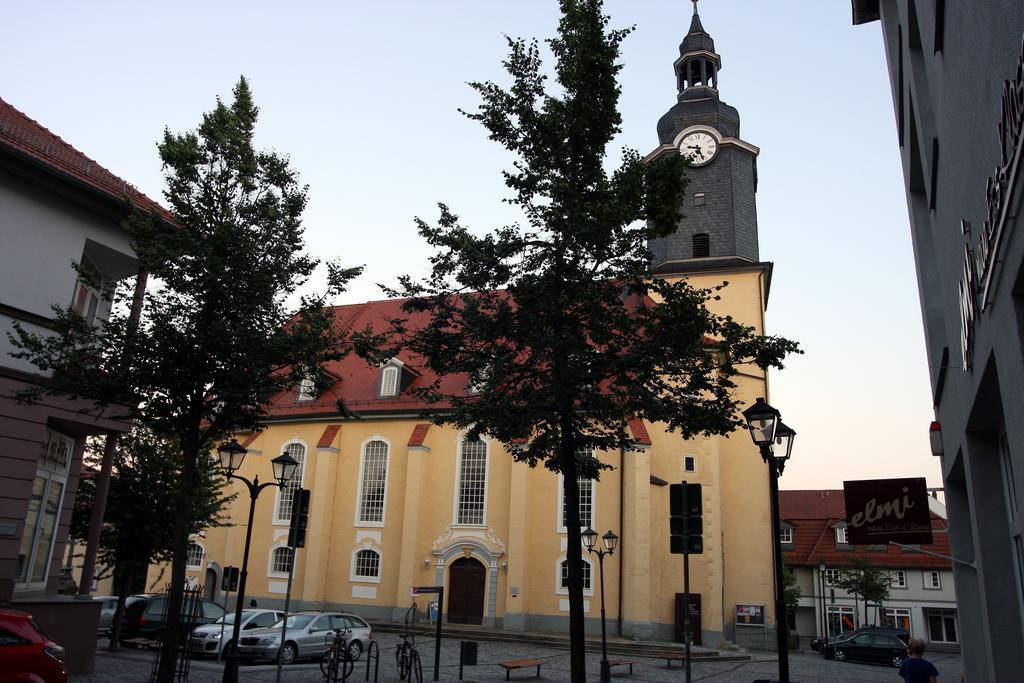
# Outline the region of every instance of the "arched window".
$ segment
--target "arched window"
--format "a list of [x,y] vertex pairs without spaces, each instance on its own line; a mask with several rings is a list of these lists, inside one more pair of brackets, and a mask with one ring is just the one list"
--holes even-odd
[[274,548],[272,551],[270,572],[281,574],[286,574],[291,571],[293,558],[293,550],[287,546]]
[[698,233],[693,236],[692,243],[693,258],[706,258],[710,257],[710,236],[706,233]]
[[353,570],[352,575],[355,580],[376,580],[380,578],[380,572],[381,556],[375,549],[365,548],[357,551],[354,556],[353,563]]
[[203,546],[193,541],[189,543],[186,559],[186,566],[189,568],[197,569],[201,567],[205,553]]
[[292,508],[295,492],[302,488],[306,450],[305,446],[300,443],[289,443],[284,450],[297,461],[298,465],[293,476],[284,486],[279,489],[278,500],[276,511],[276,523],[286,523],[290,521]]
[[[591,479],[581,477],[578,479],[579,495],[580,528],[584,529],[594,526],[594,499],[595,482]],[[558,479],[558,508],[560,512],[558,532],[566,531],[568,511],[564,501],[564,478],[560,475]],[[594,449],[588,447],[577,452],[583,458],[588,459],[594,457]]]
[[388,462],[388,444],[381,440],[371,440],[363,446],[359,495],[358,499],[357,524],[383,525],[384,520],[386,486]]
[[[584,557],[582,561],[583,577],[583,591],[592,593],[592,566],[589,560]],[[563,559],[560,563],[559,568],[559,585],[562,591],[568,592],[568,583],[569,567],[567,559]]]
[[399,368],[393,365],[387,365],[382,369],[380,395],[382,397],[392,397],[397,396],[398,392]]
[[487,444],[480,439],[472,440],[465,439],[461,441],[460,453],[456,523],[462,525],[481,525],[485,524],[487,457]]

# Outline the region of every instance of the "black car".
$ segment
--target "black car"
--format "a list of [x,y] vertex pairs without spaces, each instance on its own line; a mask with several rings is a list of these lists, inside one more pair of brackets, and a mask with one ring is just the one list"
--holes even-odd
[[856,634],[851,637],[830,642],[824,646],[825,656],[839,661],[854,660],[887,664],[899,668],[909,655],[906,643],[895,635],[873,632]]
[[[121,644],[133,644],[124,642],[140,638],[156,640],[161,638],[166,628],[167,612],[167,597],[161,596],[148,596],[133,603],[126,608],[120,636]],[[191,631],[196,627],[211,623],[222,617],[225,613],[221,606],[211,601],[203,599],[197,606],[193,599],[185,599],[182,606],[180,627],[182,638],[188,638]]]
[[866,626],[827,639],[822,637],[811,639],[810,646],[813,651],[819,652],[823,652],[823,647],[827,641],[830,643],[845,640],[864,633],[875,633],[895,636],[905,643],[909,641],[909,632],[904,629],[888,627]]

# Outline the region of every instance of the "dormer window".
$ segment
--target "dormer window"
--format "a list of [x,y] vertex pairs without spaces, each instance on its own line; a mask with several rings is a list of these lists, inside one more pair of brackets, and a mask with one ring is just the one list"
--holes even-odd
[[381,372],[380,397],[393,397],[398,395],[400,372],[400,368],[392,364],[388,364],[383,367]]
[[307,374],[302,379],[299,385],[297,396],[298,401],[312,401],[317,398],[316,377],[311,374]]
[[846,525],[834,527],[836,544],[839,545],[849,545]]

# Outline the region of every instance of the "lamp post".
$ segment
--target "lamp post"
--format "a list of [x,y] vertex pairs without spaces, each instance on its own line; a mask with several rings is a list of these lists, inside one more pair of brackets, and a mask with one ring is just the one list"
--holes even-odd
[[603,682],[610,681],[610,668],[607,653],[606,621],[605,614],[605,595],[603,569],[603,557],[612,555],[617,546],[618,536],[609,530],[602,538],[604,549],[596,548],[597,532],[589,528],[581,534],[587,551],[598,556],[601,588],[601,618],[602,640],[602,654],[600,680]]
[[788,640],[788,627],[784,591],[783,559],[780,538],[780,523],[778,481],[791,454],[796,432],[782,423],[780,413],[762,398],[758,398],[754,405],[743,411],[752,439],[758,447],[762,458],[769,468],[775,579],[775,603],[777,646],[779,661],[779,678],[781,683],[789,683]]
[[257,475],[252,482],[235,473],[241,466],[248,451],[234,439],[218,448],[218,454],[221,466],[227,479],[239,479],[247,486],[250,498],[250,503],[241,570],[236,598],[236,611],[231,641],[233,645],[225,666],[223,678],[224,683],[237,683],[239,664],[237,649],[244,605],[247,574],[247,567],[256,500],[263,489],[272,486],[282,487],[294,476],[299,463],[287,453],[283,453],[271,461],[275,481],[261,484]]

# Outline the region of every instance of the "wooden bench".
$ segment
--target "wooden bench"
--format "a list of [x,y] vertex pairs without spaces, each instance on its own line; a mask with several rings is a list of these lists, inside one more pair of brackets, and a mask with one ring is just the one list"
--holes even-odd
[[668,668],[672,669],[672,662],[675,661],[682,663],[686,661],[686,655],[682,653],[676,654],[668,654],[661,656],[666,660]]
[[640,662],[639,660],[617,659],[613,659],[608,661],[609,669],[618,666],[629,666],[629,674],[632,675],[633,673],[633,665]]
[[500,666],[506,670],[506,680],[510,680],[510,674],[512,670],[524,668],[536,667],[536,677],[540,678],[540,667],[547,662],[537,659],[526,658],[526,659],[507,660],[499,663]]

